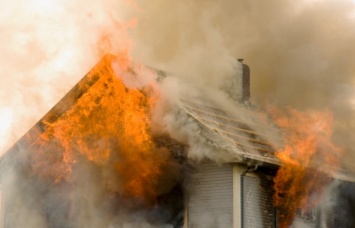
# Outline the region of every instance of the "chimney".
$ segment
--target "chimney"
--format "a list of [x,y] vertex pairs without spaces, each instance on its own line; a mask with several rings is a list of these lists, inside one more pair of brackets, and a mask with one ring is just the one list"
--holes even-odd
[[250,101],[250,69],[248,65],[244,64],[243,65],[243,61],[244,59],[241,59],[241,58],[237,60],[241,63],[242,63],[242,94],[241,102],[245,103]]

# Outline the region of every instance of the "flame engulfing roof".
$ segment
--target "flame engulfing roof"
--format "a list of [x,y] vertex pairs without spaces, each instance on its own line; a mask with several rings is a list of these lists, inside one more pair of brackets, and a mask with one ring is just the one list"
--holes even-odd
[[78,100],[81,97],[89,90],[89,88],[100,80],[100,71],[105,71],[107,62],[112,60],[113,56],[108,55],[103,58],[96,66],[75,85],[54,107],[45,115],[20,139],[1,157],[0,162],[0,169],[1,175],[4,171],[4,168],[8,167],[15,164],[20,156],[25,156],[26,150],[41,134],[47,130],[49,124],[53,124],[57,120],[73,106]]
[[[207,99],[201,96],[184,95],[180,100],[180,108],[185,111],[187,115],[194,119],[203,130],[200,133],[200,137],[205,139],[204,142],[213,144],[218,148],[228,147],[230,151],[234,152],[235,157],[229,161],[234,162],[247,162],[251,161],[257,164],[261,164],[275,166],[279,166],[283,164],[275,154],[276,151],[283,147],[283,142],[278,128],[270,124],[263,117],[259,116],[256,110],[252,107],[238,103],[234,104],[236,109],[249,117],[238,119],[238,115],[234,115],[227,112],[220,108],[218,104],[211,99]],[[355,182],[355,175],[344,169],[335,167],[327,167],[327,165],[311,163],[309,168],[325,173],[337,179],[348,181]]]
[[[150,85],[139,89],[126,87],[120,78],[116,77],[112,64],[113,60],[118,61],[124,72],[129,71],[117,57],[106,56],[60,101],[3,156],[0,161],[2,181],[4,187],[6,212],[8,217],[6,227],[24,227],[10,214],[16,214],[20,217],[25,215],[21,208],[35,208],[50,227],[60,227],[62,223],[71,226],[85,226],[92,223],[96,227],[107,227],[113,224],[125,222],[131,223],[135,219],[132,211],[141,213],[144,220],[149,220],[151,213],[157,213],[152,224],[170,222],[182,209],[182,203],[171,203],[166,200],[166,195],[173,194],[182,202],[182,194],[180,190],[180,167],[178,161],[172,159],[166,142],[158,144],[150,133],[150,111],[154,103],[154,91]],[[160,216],[159,210],[167,211],[169,215]],[[12,204],[13,197],[17,197],[19,204]],[[40,199],[41,203],[35,204],[31,201]],[[125,219],[118,219],[121,215]]]
[[[194,95],[184,95],[180,98],[178,108],[182,113],[189,118],[200,128],[199,133],[195,136],[203,143],[214,148],[214,154],[227,152],[229,160],[224,162],[241,162],[246,163],[251,162],[258,164],[265,164],[275,166],[281,165],[279,159],[275,156],[275,152],[281,145],[278,140],[274,140],[269,136],[279,135],[277,128],[269,124],[251,108],[241,104],[234,103],[234,110],[243,115],[236,114],[221,107],[217,101],[206,97],[199,93]],[[108,82],[112,84],[112,74],[107,77],[107,72],[112,72],[110,63],[114,57],[112,56],[106,56],[60,101],[33,127],[12,147],[0,158],[0,176],[3,176],[7,169],[18,168],[25,165],[24,171],[30,169],[25,161],[29,158],[29,148],[39,148],[38,139],[42,137],[44,133],[50,131],[51,136],[55,137],[57,133],[53,133],[53,127],[66,116],[70,115],[72,109],[77,106],[79,101],[83,101],[91,89],[100,84],[103,89],[96,93],[94,91],[94,96],[111,96],[115,89],[109,91],[105,89]],[[144,154],[143,159],[149,160],[153,168],[139,167],[139,173],[142,170],[148,170],[143,174],[143,178],[150,180],[152,175],[162,172],[166,173],[172,172],[166,176],[175,180],[165,182],[174,185],[179,178],[173,169],[180,169],[176,168],[170,169],[177,164],[162,164],[168,160],[163,151],[156,159],[151,152]],[[322,167],[321,171],[342,180],[351,181],[355,182],[355,178],[350,174],[343,170],[338,170],[334,171],[332,167]],[[150,183],[159,192],[152,193],[159,195],[171,190],[172,186],[163,186],[161,190],[157,183],[153,183],[150,181],[142,182],[146,188]],[[176,142],[171,143],[161,138],[155,141],[161,144],[169,144],[173,150],[181,150],[180,146],[176,147]],[[144,188],[140,188],[135,185],[136,182],[132,182],[137,192],[133,194],[151,194],[151,189],[147,188],[148,192]],[[49,168],[43,171],[45,176],[50,174],[54,167],[45,166]],[[311,169],[320,169],[318,164],[311,164]],[[110,182],[108,186],[117,192],[114,185]],[[65,165],[63,174],[71,171]],[[125,93],[130,89],[120,86],[125,92],[122,94],[130,95]],[[136,171],[132,171],[131,175],[135,177],[138,176]],[[82,140],[86,140],[90,141],[90,138],[76,138]],[[158,179],[163,182],[165,177],[160,176]],[[145,99],[143,94],[143,103],[150,102]],[[89,108],[89,112],[100,107]],[[78,126],[70,125],[69,128],[78,128]],[[133,159],[130,164],[138,165]],[[102,158],[95,165],[100,166]],[[88,156],[88,160],[93,159],[92,155]],[[86,149],[79,146],[77,150]],[[66,132],[60,128],[59,132]],[[148,147],[151,147],[151,143],[147,143]],[[110,157],[110,159],[117,159],[117,157]],[[39,163],[39,167],[46,168]],[[100,147],[99,143],[94,145]],[[155,158],[148,158],[152,155]],[[126,98],[121,96],[121,100]],[[54,159],[50,156],[46,158]],[[118,113],[122,112],[121,108]],[[47,152],[51,152],[49,148]]]
[[[190,95],[185,94],[180,100],[179,107],[182,110],[195,121],[203,129],[198,137],[205,138],[204,143],[209,143],[218,148],[226,148],[235,155],[234,159],[230,162],[242,162],[255,161],[278,166],[281,165],[279,159],[275,156],[275,152],[280,146],[279,138],[271,144],[269,135],[279,135],[278,129],[264,121],[253,109],[242,104],[235,103],[236,107],[249,117],[247,122],[244,118],[238,119],[226,112],[216,104],[216,102],[201,95]],[[102,72],[107,70],[107,62],[111,62],[114,56],[107,55],[81,80],[43,117],[15,144],[0,158],[0,176],[5,171],[4,168],[9,167],[15,164],[21,156],[25,156],[24,149],[29,147],[32,142],[47,130],[48,126],[56,121],[64,114],[96,83],[100,80],[100,76]],[[339,170],[333,175],[338,179],[350,181],[355,181],[351,174],[343,170]],[[325,168],[322,172],[328,172]]]

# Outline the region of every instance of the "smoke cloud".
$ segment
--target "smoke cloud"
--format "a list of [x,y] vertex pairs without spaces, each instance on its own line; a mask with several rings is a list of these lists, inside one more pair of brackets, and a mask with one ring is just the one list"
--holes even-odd
[[[140,8],[137,27],[133,32],[134,42],[133,54],[137,60],[166,71],[192,84],[211,89],[219,89],[239,73],[240,66],[235,59],[244,58],[246,63],[251,66],[251,83],[252,101],[261,108],[271,103],[280,107],[291,107],[302,110],[332,111],[335,119],[335,130],[334,139],[337,144],[343,147],[350,159],[344,159],[352,162],[355,154],[352,144],[355,130],[354,113],[354,76],[355,68],[352,62],[355,56],[355,49],[352,43],[355,37],[355,5],[351,0],[340,1],[329,0],[307,1],[287,1],[275,0],[266,2],[254,1],[225,1],[221,2],[211,1],[138,1]],[[354,169],[351,164],[346,164],[347,168]]]

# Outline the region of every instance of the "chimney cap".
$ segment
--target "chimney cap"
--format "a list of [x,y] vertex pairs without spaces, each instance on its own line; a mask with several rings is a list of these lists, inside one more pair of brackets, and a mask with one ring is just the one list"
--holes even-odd
[[243,58],[236,59],[238,60],[238,61],[242,63],[244,60]]

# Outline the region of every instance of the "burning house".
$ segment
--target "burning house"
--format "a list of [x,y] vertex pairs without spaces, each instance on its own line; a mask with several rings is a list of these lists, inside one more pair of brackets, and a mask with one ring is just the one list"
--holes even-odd
[[[249,67],[241,63],[241,77],[237,77],[226,91],[234,102],[233,108],[221,107],[218,98],[212,98],[201,92],[186,92],[181,95],[172,111],[181,121],[180,126],[187,126],[195,132],[186,139],[159,134],[151,135],[150,109],[158,102],[153,85],[137,89],[126,85],[118,77],[113,62],[118,61],[122,70],[135,74],[124,61],[107,55],[55,106],[6,153],[0,159],[3,227],[211,227],[279,227],[279,218],[287,214],[274,207],[274,180],[281,164],[280,159],[275,153],[282,143],[278,129],[259,116],[250,103]],[[341,200],[332,206],[331,212],[313,208],[299,214],[295,221],[311,227],[350,227],[352,197],[339,193]],[[343,181],[343,188],[353,188],[352,182],[355,178],[343,172],[331,172],[331,169],[318,170],[310,164],[308,168],[324,179],[338,179]],[[203,159],[194,159],[193,150],[209,151]],[[188,149],[193,155],[186,155]],[[288,195],[281,195],[285,200]]]
[[[182,153],[182,148],[162,138],[153,139],[148,133],[149,125],[149,107],[154,100],[150,90],[142,91],[127,88],[114,74],[111,64],[114,57],[106,56],[56,105],[7,152],[1,157],[3,213],[5,227],[103,227],[144,223],[159,224],[164,223],[179,224],[181,219],[177,216],[183,207],[181,186],[179,186],[179,161],[167,152],[173,148],[175,153]],[[124,61],[120,60],[120,66],[124,66]],[[167,196],[172,193],[176,198]]]

